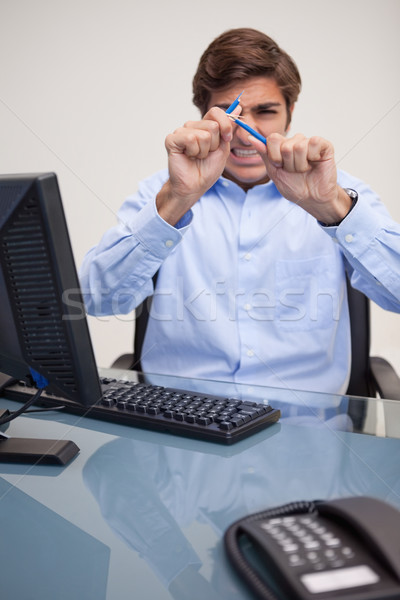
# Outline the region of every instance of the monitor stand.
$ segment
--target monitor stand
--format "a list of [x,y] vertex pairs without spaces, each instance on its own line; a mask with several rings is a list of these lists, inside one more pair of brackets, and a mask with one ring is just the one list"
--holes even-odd
[[[79,452],[79,448],[75,443],[69,440],[40,439],[32,438],[12,438],[8,436],[0,431],[0,462],[16,463],[23,464],[51,464],[66,465]],[[6,415],[8,411],[0,409],[0,418]]]

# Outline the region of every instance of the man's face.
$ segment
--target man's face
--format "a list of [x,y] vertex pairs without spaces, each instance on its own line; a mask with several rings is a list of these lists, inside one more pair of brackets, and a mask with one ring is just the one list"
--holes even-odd
[[[231,87],[212,93],[209,108],[216,106],[226,110],[237,96],[244,90],[240,100],[242,108],[241,115],[246,123],[266,137],[272,133],[286,134],[288,117],[285,100],[277,84],[273,79],[265,77],[254,77],[236,83]],[[240,127],[235,124],[230,154],[227,160],[224,173],[244,188],[266,180],[266,167],[261,157],[248,140],[248,133]]]

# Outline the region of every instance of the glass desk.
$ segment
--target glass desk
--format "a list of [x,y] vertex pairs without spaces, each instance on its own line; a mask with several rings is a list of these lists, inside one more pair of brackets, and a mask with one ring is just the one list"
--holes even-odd
[[[400,402],[358,398],[167,377],[159,375],[145,375],[149,382],[165,386],[266,401],[283,412],[280,422],[249,438],[229,447],[152,432],[53,411],[19,417],[9,425],[7,434],[19,437],[71,438],[80,448],[80,454],[65,467],[0,464],[0,531],[1,597],[8,600],[72,600],[155,600],[232,600],[253,598],[226,561],[221,539],[228,525],[247,514],[297,500],[325,499],[361,495],[373,496],[400,508]],[[143,376],[134,372],[102,370],[103,374],[140,381]],[[2,397],[0,407],[14,409],[21,406]]]

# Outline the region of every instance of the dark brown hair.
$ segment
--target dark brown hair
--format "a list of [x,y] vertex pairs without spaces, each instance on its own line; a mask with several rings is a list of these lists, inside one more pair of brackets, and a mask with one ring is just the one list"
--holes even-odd
[[301,88],[301,78],[296,65],[289,55],[285,52],[267,35],[254,29],[248,28],[240,28],[227,31],[215,39],[203,53],[193,80],[193,101],[203,115],[207,112],[212,92],[228,87],[234,83],[250,77],[261,76],[269,77],[275,80],[285,99],[288,115],[288,124],[290,120],[290,108],[297,99]]

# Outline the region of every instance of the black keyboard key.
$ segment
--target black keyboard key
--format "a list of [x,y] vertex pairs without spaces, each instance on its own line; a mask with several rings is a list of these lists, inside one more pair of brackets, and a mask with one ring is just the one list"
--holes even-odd
[[111,407],[112,406],[115,404],[115,400],[112,398],[103,398],[101,402],[102,405],[105,406]]
[[183,412],[174,412],[173,414],[173,418],[177,421],[184,421],[185,416]]
[[198,423],[200,425],[205,426],[209,425],[212,421],[211,419],[206,416],[204,416],[196,418],[196,423]]
[[122,410],[126,409],[128,405],[128,401],[126,400],[119,400],[116,404],[117,407]]
[[[233,416],[230,420],[229,422],[235,427],[240,427],[240,426],[245,424],[245,417],[243,416],[239,416],[239,415],[237,416]],[[247,419],[250,420],[250,418]]]
[[245,413],[239,413],[239,415],[240,415],[244,422],[245,423],[249,423],[247,422],[251,421],[251,416]]
[[261,414],[261,413],[258,408],[250,407],[252,408],[248,407],[246,409],[242,410],[237,414],[242,415],[248,415],[251,419],[255,418]]
[[221,422],[219,426],[221,430],[228,431],[232,430],[233,428],[233,424],[230,422],[224,421],[222,422]]

